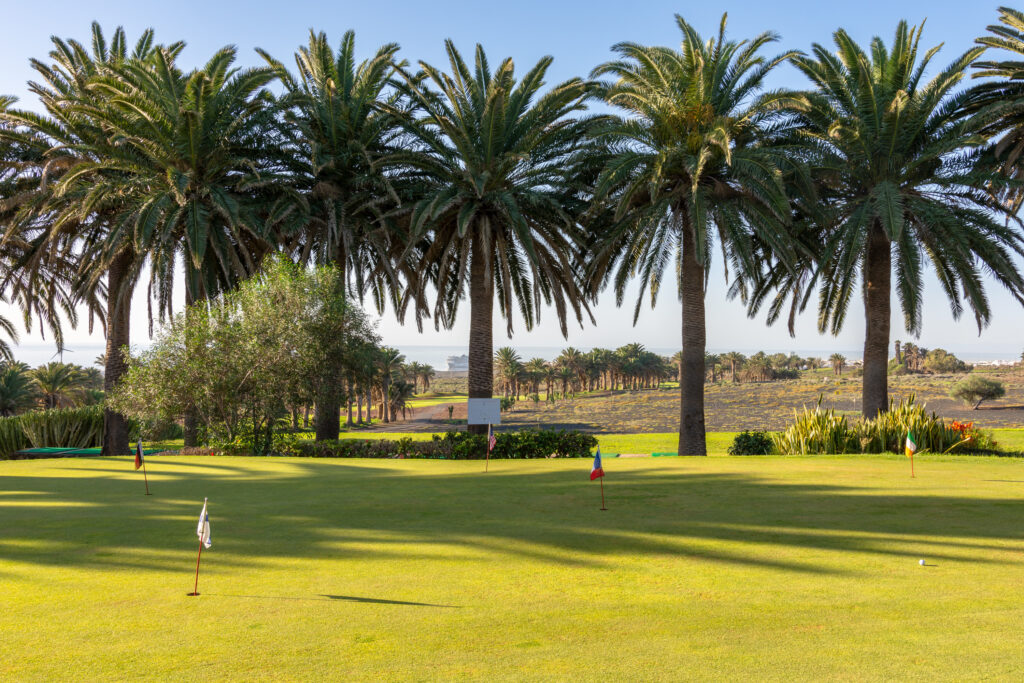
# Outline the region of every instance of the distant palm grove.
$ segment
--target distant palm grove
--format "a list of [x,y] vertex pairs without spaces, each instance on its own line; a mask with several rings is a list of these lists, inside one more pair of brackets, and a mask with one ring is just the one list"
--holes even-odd
[[[106,336],[104,390],[110,392],[127,373],[132,294],[144,288],[151,323],[168,319],[174,290],[183,286],[186,304],[212,307],[275,256],[338,270],[339,295],[414,324],[450,328],[468,305],[470,398],[518,392],[521,386],[638,387],[677,377],[681,394],[679,454],[705,455],[704,383],[708,377],[755,380],[809,361],[723,356],[710,362],[706,353],[705,288],[717,252],[734,296],[772,322],[793,320],[815,300],[819,330],[839,333],[855,298],[864,303],[863,412],[870,418],[887,409],[891,310],[894,294],[911,334],[921,333],[923,280],[929,268],[946,292],[954,317],[968,310],[981,330],[993,316],[983,282],[988,276],[1024,304],[1024,233],[1017,214],[1024,197],[1024,14],[1004,7],[974,48],[948,59],[922,42],[922,27],[900,22],[891,40],[859,45],[843,30],[805,50],[771,54],[772,31],[739,41],[727,36],[725,17],[709,39],[679,16],[680,44],[671,48],[622,42],[587,76],[548,84],[549,56],[517,72],[512,58],[490,59],[481,45],[466,57],[448,40],[443,67],[406,59],[392,43],[360,62],[351,31],[336,42],[313,30],[290,65],[260,50],[261,67],[239,68],[235,48],[225,46],[194,71],[178,66],[185,42],[160,42],[151,29],[132,42],[120,27],[107,35],[97,24],[86,41],[55,38],[48,56],[33,60],[35,106],[0,96],[0,293],[61,345],[63,324],[102,323]],[[681,353],[669,362],[637,348],[591,352],[592,365],[571,348],[556,365],[514,358],[511,348],[495,353],[492,331],[496,309],[511,337],[516,314],[529,330],[543,313],[555,315],[563,328],[593,323],[592,306],[608,288],[621,305],[633,280],[641,285],[634,316],[668,285],[682,306]],[[329,387],[358,385],[331,375],[314,398],[317,439],[337,439],[342,408],[354,398]],[[104,452],[128,453],[128,421],[108,406],[105,418]],[[769,90],[765,78],[787,62],[806,80],[801,90]],[[182,414],[187,445],[196,445],[196,413]],[[817,362],[841,373],[846,359]],[[38,370],[32,396],[46,396]]]

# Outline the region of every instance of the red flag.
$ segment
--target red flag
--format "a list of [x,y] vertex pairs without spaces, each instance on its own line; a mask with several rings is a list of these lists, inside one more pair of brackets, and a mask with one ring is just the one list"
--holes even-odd
[[137,470],[141,468],[143,464],[143,453],[141,443],[142,442],[138,440],[135,455],[135,469]]
[[496,444],[496,438],[491,425],[488,425],[488,453],[491,452]]

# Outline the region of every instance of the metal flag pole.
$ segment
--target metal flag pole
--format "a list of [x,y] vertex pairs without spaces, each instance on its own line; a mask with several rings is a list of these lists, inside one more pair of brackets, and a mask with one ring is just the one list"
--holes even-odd
[[599,479],[601,491],[602,507],[599,509],[603,511],[608,510],[605,506],[605,500],[603,492],[603,476],[599,478]]

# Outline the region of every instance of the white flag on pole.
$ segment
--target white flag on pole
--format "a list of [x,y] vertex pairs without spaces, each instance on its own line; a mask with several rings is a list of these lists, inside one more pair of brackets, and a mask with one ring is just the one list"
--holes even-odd
[[197,529],[197,534],[201,542],[205,548],[210,548],[211,544],[211,535],[209,519],[207,509],[207,499],[204,499],[204,506],[201,513]]

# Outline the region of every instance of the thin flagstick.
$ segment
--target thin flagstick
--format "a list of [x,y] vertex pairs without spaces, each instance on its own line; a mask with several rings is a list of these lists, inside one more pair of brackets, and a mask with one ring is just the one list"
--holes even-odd
[[602,506],[600,509],[603,511],[608,509],[605,506],[605,501],[603,491],[603,476],[599,478],[601,490]]
[[151,495],[151,494],[148,488],[148,476],[146,470],[145,457],[143,456],[142,462],[144,474],[144,479],[145,483],[146,491],[145,495]]
[[203,540],[200,536],[199,543],[199,547],[197,557],[197,563],[196,570],[194,592],[187,594],[190,596],[198,596],[198,582],[199,570],[201,554],[203,547]]
[[910,457],[911,465],[911,477],[915,479],[914,470],[914,465],[913,454],[912,452]]

